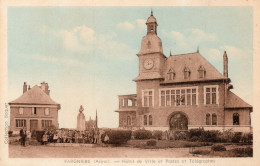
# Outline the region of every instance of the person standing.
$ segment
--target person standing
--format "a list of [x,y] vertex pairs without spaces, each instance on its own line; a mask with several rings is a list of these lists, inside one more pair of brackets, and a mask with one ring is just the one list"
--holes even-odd
[[20,135],[20,140],[22,146],[23,144],[23,140],[24,132],[24,128],[21,128],[19,135]]

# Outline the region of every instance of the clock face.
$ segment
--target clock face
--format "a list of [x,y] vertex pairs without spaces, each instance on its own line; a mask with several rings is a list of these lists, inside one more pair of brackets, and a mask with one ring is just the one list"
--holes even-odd
[[151,69],[153,67],[154,63],[152,59],[146,59],[144,62],[144,68],[147,69]]

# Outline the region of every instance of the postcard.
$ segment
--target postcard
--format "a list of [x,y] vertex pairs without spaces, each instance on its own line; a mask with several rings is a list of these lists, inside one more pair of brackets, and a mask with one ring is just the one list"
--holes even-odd
[[259,145],[257,141],[259,130],[258,119],[259,81],[257,73],[259,62],[259,4],[254,0],[241,1],[200,1],[188,2],[183,0],[159,2],[151,1],[96,1],[62,1],[1,1],[1,90],[1,165],[160,165],[259,165]]

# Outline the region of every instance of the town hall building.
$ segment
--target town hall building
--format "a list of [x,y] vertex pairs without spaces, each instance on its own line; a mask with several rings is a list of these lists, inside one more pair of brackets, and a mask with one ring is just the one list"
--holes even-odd
[[146,24],[147,28],[147,34],[143,37],[140,50],[137,54],[139,61],[139,74],[134,80],[137,86],[136,94],[123,95],[119,95],[119,109],[115,111],[119,113],[119,128],[129,128],[127,129],[144,128],[150,130],[170,130],[179,131],[202,127],[206,130],[226,130],[231,128],[235,131],[249,132],[251,129],[251,121],[250,114],[253,110],[252,106],[248,104],[230,90],[234,87],[230,84],[231,80],[228,76],[228,58],[226,50],[223,55],[223,75],[197,51],[192,53],[173,55],[167,57],[163,54],[162,41],[157,35],[157,22],[151,11],[151,15],[147,20]]

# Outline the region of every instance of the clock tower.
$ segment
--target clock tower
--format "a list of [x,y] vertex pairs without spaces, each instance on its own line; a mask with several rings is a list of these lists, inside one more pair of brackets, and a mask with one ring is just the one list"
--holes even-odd
[[139,58],[139,75],[138,77],[133,80],[135,81],[150,80],[159,79],[163,79],[162,74],[164,63],[166,59],[165,55],[163,53],[162,44],[161,40],[157,35],[157,27],[158,25],[156,19],[153,15],[153,13],[151,10],[151,14],[146,23],[147,28],[147,32],[146,36],[143,37],[141,45],[141,49],[137,55]]

